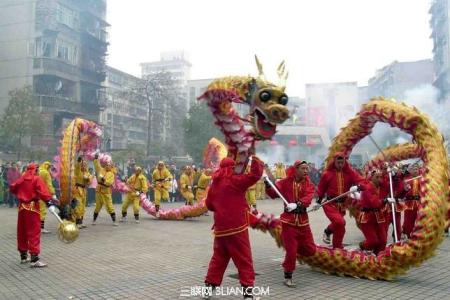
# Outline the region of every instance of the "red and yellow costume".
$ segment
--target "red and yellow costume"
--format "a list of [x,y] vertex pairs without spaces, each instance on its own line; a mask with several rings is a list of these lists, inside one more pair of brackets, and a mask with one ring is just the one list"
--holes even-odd
[[[363,177],[348,164],[346,159],[341,170],[337,170],[335,166],[336,159],[339,157],[345,157],[343,154],[338,152],[335,155],[332,161],[330,161],[322,176],[318,185],[318,196],[320,200],[326,195],[327,199],[331,199],[348,191],[350,187],[363,180]],[[346,225],[344,217],[346,208],[345,203],[346,198],[343,198],[323,206],[324,211],[331,223],[325,231],[328,234],[333,234],[332,244],[334,248],[343,248],[343,244],[342,244],[345,233],[345,225]]]
[[[403,197],[404,192],[403,177],[401,174],[397,174],[394,176],[392,176],[393,191],[395,199],[399,199]],[[397,201],[394,205],[395,209],[395,218],[396,230],[398,239],[400,239],[402,230],[401,223],[401,214],[404,209],[404,204]],[[386,232],[387,232],[391,223],[393,224],[392,217],[392,206],[389,202],[385,204],[386,228]],[[383,193],[384,197],[389,197],[391,196],[390,192],[390,188],[389,175],[385,174],[382,181],[381,185],[385,192]]]
[[[280,193],[284,196],[288,203],[297,203],[299,206],[297,210],[290,212],[286,211],[279,217],[282,224],[282,231],[281,235],[284,247],[286,251],[285,259],[283,265],[285,275],[289,274],[288,278],[292,277],[292,273],[295,269],[297,254],[304,256],[309,256],[314,255],[316,248],[310,226],[309,225],[309,219],[305,209],[311,204],[315,189],[308,176],[303,177],[300,181],[295,178],[295,168],[303,163],[299,161],[295,161],[294,167],[288,168],[287,177],[276,182],[275,184]],[[272,198],[280,197],[270,186],[266,190],[267,195]]]
[[[402,228],[403,233],[409,238],[413,230],[418,210],[420,206],[420,179],[416,178],[408,182],[410,189],[406,193],[404,197],[405,203],[404,216],[404,220]],[[411,175],[406,178],[406,180],[415,177],[414,175]]]
[[38,260],[38,255],[40,252],[40,236],[41,232],[40,219],[39,199],[45,202],[47,202],[52,199],[52,194],[48,189],[41,177],[36,175],[36,171],[38,167],[36,164],[30,164],[23,176],[13,183],[10,187],[10,192],[16,195],[19,202],[17,229],[17,234],[18,250],[21,254],[22,258],[26,257],[28,251],[34,260]]
[[387,223],[385,213],[383,208],[384,206],[384,200],[388,194],[388,189],[385,188],[381,182],[376,186],[371,182],[367,180],[360,183],[361,193],[361,199],[357,204],[357,206],[360,210],[357,220],[364,235],[365,240],[359,244],[362,250],[369,250],[377,254],[386,247],[387,239],[387,233],[386,229]]
[[206,284],[217,286],[221,284],[224,273],[231,257],[237,268],[239,273],[239,278],[241,285],[246,287],[253,286],[255,277],[248,232],[249,218],[249,208],[245,199],[245,193],[247,189],[258,181],[263,172],[263,163],[256,157],[253,158],[249,174],[234,174],[235,161],[230,158],[225,158],[220,162],[220,167],[213,175],[213,180],[206,199],[206,205],[210,211],[214,211],[214,252],[210,262],[205,280]]
[[[52,178],[50,173],[51,163],[47,161],[43,163],[42,163],[39,168],[39,175],[43,180],[49,192],[53,195],[55,194],[55,190],[52,183]],[[41,228],[44,229],[46,215],[47,213],[47,207],[45,203],[46,202],[42,200],[40,201],[39,202],[40,212],[40,216]]]

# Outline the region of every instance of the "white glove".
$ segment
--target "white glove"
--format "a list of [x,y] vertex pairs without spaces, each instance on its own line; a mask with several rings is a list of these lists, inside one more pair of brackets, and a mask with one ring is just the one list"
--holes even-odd
[[288,212],[290,212],[296,209],[297,207],[297,203],[288,203],[286,207]]
[[390,198],[390,197],[386,199],[387,201],[387,202],[391,204],[396,202],[394,198]]
[[388,173],[389,173],[393,176],[395,176],[398,172],[399,169],[395,166],[391,167],[390,167],[387,169]]
[[358,187],[356,186],[351,186],[349,190],[349,192],[353,193],[358,192]]
[[52,201],[53,199],[56,203],[58,200],[58,199],[56,195],[53,195],[52,197]]
[[51,213],[56,214],[54,213],[58,214],[59,212],[58,208],[56,206],[52,205],[51,206],[50,205],[48,209]]
[[319,203],[315,203],[312,207],[312,209],[311,207],[312,211],[315,211],[321,208],[321,205]]
[[355,193],[351,193],[350,196],[352,199],[359,200],[361,199],[361,193],[359,192],[353,192]]
[[412,190],[411,189],[411,185],[407,184],[407,186],[406,184],[404,188],[405,190],[406,191]]
[[140,194],[139,190],[138,192],[137,190],[135,193],[136,196],[139,196]]

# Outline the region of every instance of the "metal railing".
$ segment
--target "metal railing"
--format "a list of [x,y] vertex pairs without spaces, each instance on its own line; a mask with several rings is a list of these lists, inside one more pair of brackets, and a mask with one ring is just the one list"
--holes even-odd
[[41,112],[46,108],[51,108],[52,110],[59,111],[68,112],[78,114],[93,114],[98,113],[99,107],[97,104],[91,103],[86,103],[76,102],[71,98],[58,96],[42,95],[36,95],[34,98],[36,105],[38,105]]

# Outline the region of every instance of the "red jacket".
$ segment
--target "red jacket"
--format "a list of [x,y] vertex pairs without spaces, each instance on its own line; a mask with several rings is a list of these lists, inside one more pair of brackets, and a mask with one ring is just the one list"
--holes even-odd
[[321,177],[320,181],[318,185],[318,197],[323,198],[326,194],[330,199],[348,191],[350,187],[357,184],[364,179],[361,175],[350,166],[347,161],[346,161],[342,170],[338,172],[335,167],[334,162],[336,160],[337,154],[334,160],[328,164]]
[[[293,203],[300,202],[303,207],[307,207],[311,204],[313,196],[314,196],[315,188],[308,177],[306,177],[301,181],[297,183],[294,176],[290,176],[280,180],[275,183],[276,187],[289,203]],[[296,214],[284,212],[280,217],[280,221],[294,226],[305,226],[309,224],[309,221],[307,213]],[[266,188],[266,194],[272,198],[276,198],[280,196],[271,188]]]
[[10,192],[16,195],[20,203],[28,203],[32,201],[37,201],[40,199],[47,202],[52,199],[52,194],[49,192],[45,183],[40,176],[36,175],[37,165],[28,166],[27,170],[22,177],[21,177],[10,186]]
[[234,161],[229,158],[222,159],[221,168],[213,174],[213,178],[206,200],[206,205],[209,210],[214,212],[214,233],[216,237],[226,236],[236,234],[247,229],[249,222],[248,214],[249,208],[245,196],[246,190],[257,182],[263,174],[263,164],[258,158],[254,157],[248,174],[234,174],[233,170],[234,166]]
[[[404,187],[403,176],[398,174],[398,175],[392,177],[392,181],[393,187],[394,198],[398,200],[399,199],[404,197],[404,192],[405,194]],[[380,196],[384,199],[390,197],[391,195],[390,190],[390,186],[389,175],[385,174],[383,178],[383,183],[382,181],[381,186],[382,192]],[[402,212],[404,209],[404,205],[400,202],[396,202],[395,204],[395,208],[396,212]],[[391,211],[391,205],[388,203],[386,203],[386,210],[389,214]]]
[[[421,187],[420,183],[420,179],[419,178],[408,182],[404,185],[408,185],[412,188],[404,193],[405,203],[406,209],[411,210],[415,209],[417,208],[419,203],[420,203],[420,191]],[[413,178],[415,176],[410,175],[405,178],[405,180]]]
[[389,191],[389,185],[386,186],[383,181],[379,187],[376,187],[372,182],[368,180],[363,180],[365,181],[359,183],[362,190],[361,195],[361,199],[358,204],[363,209],[382,209],[384,205],[384,199],[388,197]]
[[389,180],[386,185],[385,176],[379,187],[376,187],[370,180],[365,180],[359,183],[362,190],[361,195],[361,199],[357,205],[360,210],[360,214],[358,216],[358,222],[363,224],[365,223],[372,222],[381,223],[385,222],[384,205],[384,199],[388,196],[389,192]]

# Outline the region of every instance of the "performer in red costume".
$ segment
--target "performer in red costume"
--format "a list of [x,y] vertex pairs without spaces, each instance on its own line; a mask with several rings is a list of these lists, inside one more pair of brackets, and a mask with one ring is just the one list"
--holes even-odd
[[419,171],[419,167],[417,165],[413,165],[410,172],[410,176],[406,177],[405,180],[411,180],[406,183],[405,188],[406,192],[404,197],[405,201],[404,220],[402,228],[403,233],[409,238],[412,232],[417,215],[418,208],[420,207],[420,178],[414,178],[420,175]]
[[[308,176],[308,166],[307,162],[297,160],[292,167],[288,168],[287,173],[287,177],[276,182],[276,186],[280,193],[282,194],[289,204],[285,206],[284,213],[279,217],[282,224],[282,231],[281,235],[284,247],[286,251],[285,259],[283,263],[284,275],[285,279],[284,284],[289,287],[296,287],[292,280],[292,275],[296,265],[297,254],[304,256],[310,256],[314,255],[316,248],[313,238],[306,209],[311,204],[315,189]],[[268,185],[266,188],[266,194],[272,198],[279,198],[278,194]],[[266,170],[271,180],[276,179]]]
[[[356,185],[363,180],[363,177],[349,165],[344,154],[338,151],[326,168],[322,176],[318,185],[318,189],[319,205],[325,198],[330,199],[340,195],[348,191],[351,186],[353,191],[357,191]],[[343,248],[343,244],[342,244],[345,233],[345,221],[344,217],[346,208],[344,204],[346,197],[343,198],[323,206],[324,211],[331,223],[324,231],[323,241],[329,245],[331,233],[333,235],[332,244],[334,248]]]
[[[389,191],[386,187],[381,171],[376,170],[371,173],[370,181],[366,180],[359,183],[361,191],[361,194],[356,196],[357,203],[356,205],[360,210],[358,217],[358,222],[366,240],[360,243],[360,248],[363,250],[367,250],[372,251],[376,254],[385,249],[387,241],[386,221],[386,217],[383,210],[385,199]],[[388,198],[389,203],[396,200]]]
[[48,190],[44,181],[37,175],[38,165],[33,163],[29,164],[25,173],[15,182],[10,187],[10,192],[16,195],[19,202],[17,229],[17,234],[18,250],[20,253],[21,263],[28,263],[28,251],[31,256],[31,267],[44,267],[47,265],[39,260],[40,247],[40,238],[41,232],[39,199],[49,203],[53,196]]
[[[386,173],[384,173],[381,185],[385,191],[385,195],[386,199],[391,197],[390,190],[389,174],[387,172],[391,172],[392,176],[392,180],[394,197],[395,203],[394,201],[395,213],[395,217],[396,231],[398,239],[400,239],[402,230],[401,223],[401,214],[404,209],[404,204],[398,200],[403,198],[405,193],[404,186],[403,182],[404,176],[400,169],[396,166],[386,168]],[[385,209],[386,222],[385,224],[386,232],[388,232],[390,224],[394,225],[392,218],[392,206],[390,202],[386,202]],[[392,237],[394,241],[394,232],[392,229]]]
[[[219,169],[212,175],[212,182],[206,200],[206,205],[209,210],[214,212],[214,223],[213,227],[215,236],[214,240],[213,255],[210,262],[205,280],[205,285],[211,289],[213,289],[221,284],[224,273],[231,257],[238,270],[240,283],[244,289],[244,298],[252,298],[252,288],[254,284],[255,277],[248,232],[249,218],[249,207],[246,201],[245,196],[246,190],[257,182],[263,173],[263,164],[256,156],[252,156],[251,168],[249,173],[239,174],[234,173],[235,161],[230,158],[225,158],[221,161]],[[208,299],[210,295],[206,294],[204,298]]]

